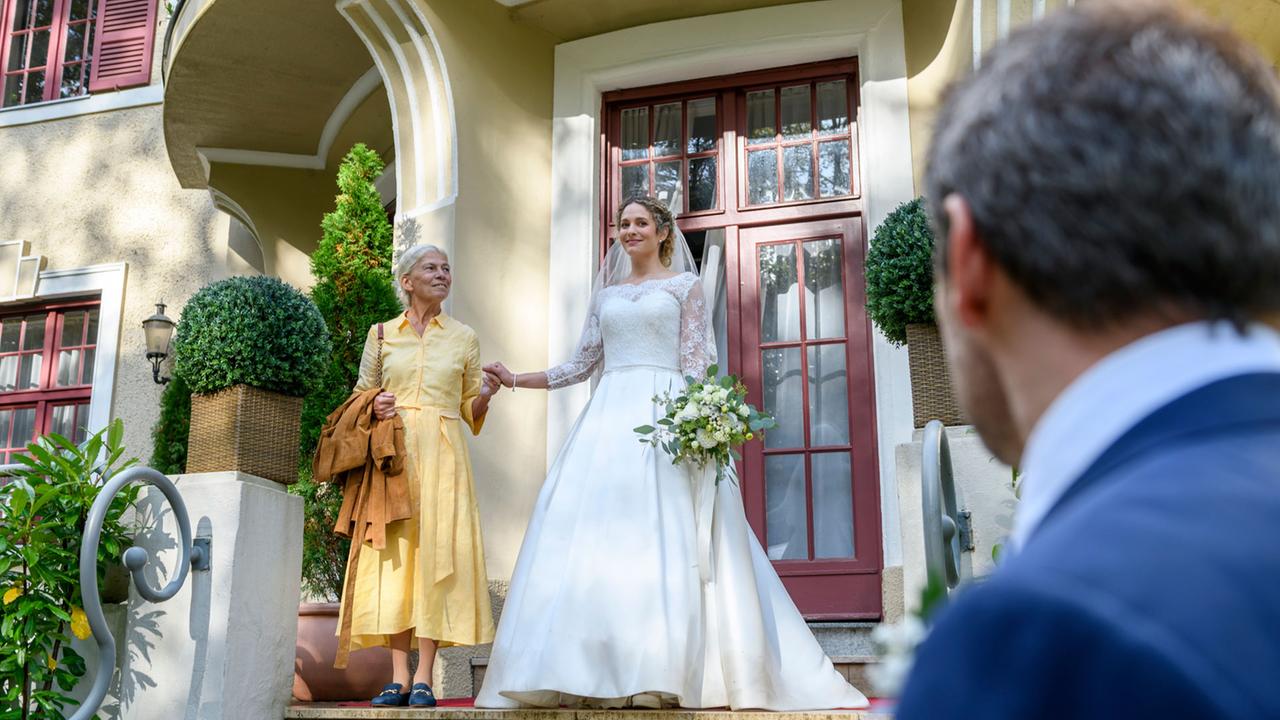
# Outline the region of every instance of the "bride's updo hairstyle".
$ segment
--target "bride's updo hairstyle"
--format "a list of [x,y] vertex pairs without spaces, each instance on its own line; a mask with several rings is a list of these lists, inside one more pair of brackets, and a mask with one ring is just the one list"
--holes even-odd
[[637,195],[626,198],[618,207],[615,216],[615,226],[620,225],[621,217],[625,208],[634,203],[645,208],[652,217],[659,235],[666,231],[666,237],[660,242],[659,253],[659,259],[665,267],[670,267],[674,251],[674,232],[676,225],[674,215],[664,202],[652,196]]

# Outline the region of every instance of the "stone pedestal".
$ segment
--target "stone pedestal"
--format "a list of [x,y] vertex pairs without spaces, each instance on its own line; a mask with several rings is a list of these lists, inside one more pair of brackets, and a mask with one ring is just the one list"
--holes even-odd
[[[962,580],[990,573],[994,568],[993,547],[1004,542],[1011,531],[1016,499],[1013,493],[1011,469],[993,458],[971,426],[959,426],[945,429],[952,460],[958,507],[971,513],[974,549],[963,553],[960,567]],[[926,578],[923,528],[922,481],[922,452],[921,433],[917,431],[915,441],[897,446],[896,473],[902,541],[902,567],[886,568],[886,576],[895,575],[901,578],[901,611],[911,612],[917,609]],[[894,607],[896,598],[886,598],[886,609]],[[890,621],[900,618],[900,612],[885,614]]]
[[[195,537],[212,538],[210,570],[191,573],[181,591],[171,600],[156,605],[131,595],[126,636],[116,640],[125,646],[119,693],[122,720],[238,720],[282,717],[291,695],[302,546],[303,505],[300,498],[286,493],[283,485],[242,473],[221,472],[176,476],[175,482],[185,501]],[[148,488],[138,502],[143,527],[136,542],[154,557],[146,569],[153,587],[160,588],[176,568],[178,531],[173,512],[159,492]]]

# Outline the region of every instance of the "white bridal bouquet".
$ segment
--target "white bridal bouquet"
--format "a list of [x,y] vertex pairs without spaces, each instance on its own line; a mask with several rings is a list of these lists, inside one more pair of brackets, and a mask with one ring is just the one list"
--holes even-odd
[[702,466],[714,461],[717,471],[717,483],[722,479],[730,461],[742,459],[735,448],[754,438],[756,434],[777,426],[774,418],[758,410],[747,402],[747,388],[737,377],[732,375],[717,379],[718,367],[712,364],[701,381],[687,376],[687,388],[673,397],[670,392],[654,397],[654,403],[665,409],[665,416],[655,422],[657,427],[645,425],[634,429],[640,436],[640,442],[665,449],[675,463],[690,462]]

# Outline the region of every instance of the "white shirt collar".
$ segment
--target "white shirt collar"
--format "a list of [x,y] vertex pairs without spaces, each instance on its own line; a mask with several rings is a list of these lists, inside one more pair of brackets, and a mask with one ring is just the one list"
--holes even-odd
[[1054,400],[1032,430],[1023,456],[1021,496],[1010,541],[1014,550],[1020,548],[1070,486],[1123,434],[1161,407],[1194,390],[1221,379],[1254,372],[1280,372],[1280,333],[1265,325],[1251,324],[1243,336],[1225,322],[1202,321],[1181,325],[1142,338],[1104,357],[1078,377]]

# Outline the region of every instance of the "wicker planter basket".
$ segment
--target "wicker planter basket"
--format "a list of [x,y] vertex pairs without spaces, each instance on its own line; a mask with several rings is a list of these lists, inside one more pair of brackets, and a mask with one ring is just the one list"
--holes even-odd
[[954,395],[946,359],[938,329],[934,324],[907,324],[906,330],[915,427],[920,428],[932,419],[939,419],[947,426],[967,424]]
[[192,397],[188,458],[186,469],[187,473],[227,471],[239,471],[289,485],[297,480],[300,423],[303,400],[244,385],[237,385],[222,391]]

